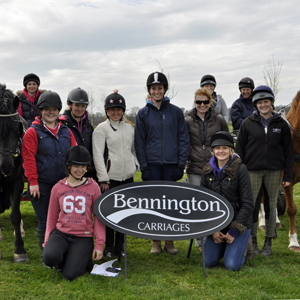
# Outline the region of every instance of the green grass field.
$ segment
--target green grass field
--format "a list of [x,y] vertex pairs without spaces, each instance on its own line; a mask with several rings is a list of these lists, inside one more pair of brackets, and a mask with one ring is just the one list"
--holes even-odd
[[[222,264],[212,269],[207,269],[207,278],[204,279],[200,259],[200,254],[197,248],[193,246],[190,259],[187,259],[189,241],[178,241],[174,243],[179,251],[178,255],[172,257],[165,252],[158,256],[154,256],[149,253],[152,241],[128,236],[128,280],[124,276],[124,260],[113,265],[123,268],[118,278],[111,278],[86,274],[72,282],[62,279],[61,273],[55,270],[50,270],[42,265],[40,252],[34,232],[37,226],[37,221],[30,202],[22,202],[21,207],[26,234],[24,238],[25,246],[29,256],[29,261],[22,264],[14,263],[13,258],[14,244],[13,229],[9,219],[9,210],[0,216],[0,224],[2,228],[3,241],[0,242],[0,248],[2,256],[0,263],[0,299],[154,299],[223,299],[295,299],[300,298],[300,253],[291,252],[288,248],[288,236],[289,222],[286,214],[280,217],[283,227],[277,231],[279,237],[273,243],[273,254],[269,257],[256,256],[254,260],[245,264],[239,272],[233,272],[226,270]],[[297,186],[295,193],[296,204],[300,207],[300,186]],[[264,232],[259,232],[259,245],[261,249],[264,239]],[[140,181],[140,174],[136,173],[135,181]],[[299,224],[296,229],[300,232]]]

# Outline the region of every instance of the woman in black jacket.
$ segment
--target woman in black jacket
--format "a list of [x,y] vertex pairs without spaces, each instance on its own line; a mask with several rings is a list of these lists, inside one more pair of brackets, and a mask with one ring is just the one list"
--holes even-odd
[[213,267],[218,264],[219,260],[224,256],[224,264],[227,269],[234,271],[239,270],[245,262],[245,254],[251,231],[251,217],[253,210],[253,201],[250,180],[246,166],[242,164],[241,159],[233,153],[233,139],[229,132],[221,131],[213,135],[211,139],[211,146],[214,155],[208,164],[204,167],[201,185],[218,193],[227,199],[233,207],[234,213],[233,220],[229,226],[207,237],[204,245],[205,261],[207,267]]
[[[243,162],[248,168],[250,177],[254,204],[253,223],[251,232],[255,254],[261,254],[265,256],[271,255],[272,249],[272,239],[276,239],[277,235],[275,230],[276,224],[276,209],[278,194],[281,183],[283,187],[288,186],[292,179],[294,162],[293,149],[290,130],[286,122],[273,110],[275,98],[272,90],[267,86],[262,85],[253,90],[253,101],[255,109],[254,113],[245,120],[241,125],[238,137],[236,151],[240,156]],[[267,194],[264,205],[266,212],[266,229],[264,246],[261,252],[258,247],[257,240],[258,213],[261,200],[259,196],[260,190],[264,187]]]

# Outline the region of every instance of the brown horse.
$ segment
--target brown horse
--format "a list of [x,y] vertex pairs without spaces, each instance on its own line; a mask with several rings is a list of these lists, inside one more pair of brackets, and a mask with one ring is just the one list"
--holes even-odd
[[300,246],[297,239],[297,235],[295,225],[295,217],[297,212],[297,208],[294,202],[293,195],[293,187],[296,183],[300,182],[300,125],[300,92],[299,90],[292,102],[290,110],[286,116],[288,121],[292,127],[291,130],[291,134],[293,143],[293,147],[295,156],[294,169],[292,181],[289,186],[284,188],[284,190],[287,206],[287,213],[289,218],[290,224],[289,241],[290,239],[289,249],[295,251],[300,252]]

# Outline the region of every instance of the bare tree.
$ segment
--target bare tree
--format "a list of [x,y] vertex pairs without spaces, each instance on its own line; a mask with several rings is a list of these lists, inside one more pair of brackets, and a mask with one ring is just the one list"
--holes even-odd
[[156,58],[154,55],[155,60],[157,63],[158,67],[160,71],[160,72],[165,74],[168,80],[169,86],[169,88],[166,94],[170,99],[175,98],[178,92],[177,91],[175,88],[175,85],[171,85],[170,75],[169,73],[165,73],[163,68],[160,63]]
[[102,109],[104,106],[104,102],[106,97],[104,91],[101,92],[98,103],[97,102],[96,98],[95,100],[94,92],[95,91],[92,90],[88,91],[89,99],[89,118],[91,122],[92,126],[94,126],[94,118],[95,114],[99,111],[99,107],[100,107],[100,111],[102,111],[101,107]]
[[283,61],[278,61],[276,62],[273,55],[272,54],[272,59],[267,60],[267,66],[266,64],[263,68],[263,74],[265,83],[272,89],[274,94],[276,100],[278,94],[282,88],[279,84],[280,75],[283,64]]

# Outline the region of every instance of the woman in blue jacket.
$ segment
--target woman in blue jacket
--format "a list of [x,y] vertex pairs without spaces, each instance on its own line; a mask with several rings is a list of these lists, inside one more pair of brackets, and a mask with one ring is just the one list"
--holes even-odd
[[[148,98],[145,107],[139,110],[136,120],[135,131],[135,143],[136,153],[140,166],[143,181],[154,180],[165,180],[176,181],[182,178],[189,151],[189,132],[182,112],[180,108],[170,103],[170,99],[164,96],[168,89],[168,81],[165,75],[159,72],[154,72],[149,75],[147,80]],[[164,249],[170,254],[175,255],[178,251],[174,246],[173,241],[165,241]],[[152,248],[150,252],[153,254],[157,254],[161,253],[161,241],[155,239],[152,243]]]

